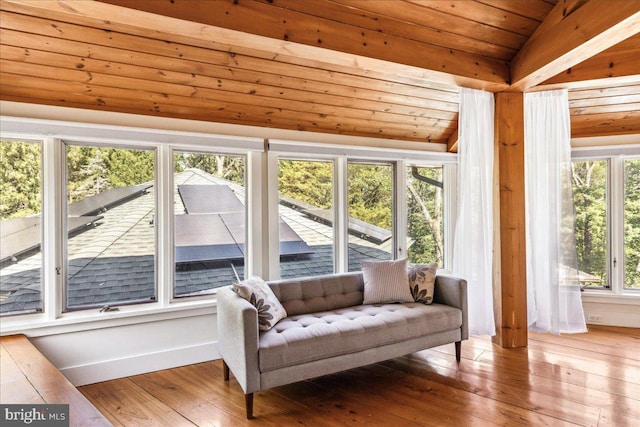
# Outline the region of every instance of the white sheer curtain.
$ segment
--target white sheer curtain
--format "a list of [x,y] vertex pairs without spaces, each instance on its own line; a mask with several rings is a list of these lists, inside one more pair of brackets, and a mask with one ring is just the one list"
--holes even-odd
[[525,146],[527,241],[527,289],[529,329],[537,332],[568,333],[585,332],[586,328],[580,293],[575,245],[573,200],[571,177],[570,123],[567,90],[525,93]]
[[469,331],[471,335],[495,334],[495,325],[493,308],[492,273],[493,233],[493,199],[492,190],[494,155],[494,99],[492,93],[462,88],[460,97],[458,156],[459,160],[458,171],[458,216],[456,224],[453,249],[453,273],[468,281]]

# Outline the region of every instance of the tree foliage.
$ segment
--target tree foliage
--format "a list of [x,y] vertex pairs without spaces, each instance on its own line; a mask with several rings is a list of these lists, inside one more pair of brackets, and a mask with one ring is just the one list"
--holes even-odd
[[601,282],[598,286],[608,286],[607,276],[607,161],[584,161],[572,163],[572,172],[575,210],[575,226],[576,248],[578,263],[578,269],[601,278]]
[[37,143],[1,140],[0,145],[0,220],[19,217],[24,217],[39,213],[41,209],[41,146]]
[[[407,177],[407,184],[408,236],[412,243],[408,250],[408,259],[414,263],[426,263],[437,262],[440,267],[444,266],[443,259],[444,242],[443,235],[444,231],[443,214],[443,191],[440,187],[416,178],[408,170]],[[418,174],[436,181],[442,182],[442,167],[425,167],[417,169]]]
[[113,188],[131,186],[153,181],[154,177],[154,152],[150,150],[80,146],[67,146],[67,189],[69,202],[77,201]]
[[392,230],[393,188],[393,168],[389,165],[365,164],[351,163],[348,167],[348,204],[350,216],[388,230]]
[[200,153],[183,153],[177,156],[177,162],[183,169],[190,168],[196,168],[215,176],[240,184],[244,185],[244,178],[245,162],[243,156],[216,155]]
[[333,164],[329,162],[290,160],[279,160],[278,181],[279,191],[285,195],[305,202],[322,209],[328,209],[332,207],[333,193]]
[[624,213],[624,225],[625,287],[631,287],[640,288],[640,159],[634,159],[625,161],[625,174],[624,178],[625,186]]

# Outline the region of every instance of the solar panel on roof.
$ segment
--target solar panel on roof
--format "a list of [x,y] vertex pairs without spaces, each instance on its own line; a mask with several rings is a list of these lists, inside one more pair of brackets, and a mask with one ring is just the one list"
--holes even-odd
[[[23,218],[16,218],[3,221],[0,224],[0,263],[7,261],[14,257],[38,248],[41,243],[41,239],[40,216]],[[70,235],[103,218],[102,216],[84,216],[80,217],[69,217],[67,222]]]
[[96,214],[115,205],[122,203],[134,197],[141,195],[153,185],[147,184],[141,184],[136,186],[120,187],[106,190],[98,194],[69,204],[67,212],[69,216],[82,216]]
[[212,261],[230,259],[240,259],[244,257],[243,252],[218,214],[201,214],[197,215],[175,215],[175,259],[178,263],[202,261]]
[[[175,230],[176,240],[176,262],[182,263],[189,262],[243,258],[245,249],[245,211],[243,203],[227,185],[179,185],[178,190],[187,214],[176,216]],[[300,238],[288,224],[280,220],[280,254],[284,256],[307,254],[313,253],[312,249]]]
[[238,198],[228,185],[179,185],[178,190],[187,214],[211,213],[244,212],[244,205]]

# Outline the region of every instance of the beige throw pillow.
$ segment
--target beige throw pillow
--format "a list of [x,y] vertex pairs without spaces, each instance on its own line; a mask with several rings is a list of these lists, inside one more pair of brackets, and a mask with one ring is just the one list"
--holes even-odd
[[433,301],[436,274],[438,265],[437,263],[432,263],[428,264],[415,264],[409,265],[408,272],[408,276],[411,294],[412,294],[414,301],[426,304],[431,304]]
[[399,302],[415,302],[410,292],[407,271],[407,260],[405,259],[390,261],[361,261],[364,283],[364,304],[388,303]]
[[258,312],[258,316],[259,330],[263,331],[267,331],[273,327],[278,321],[287,316],[286,311],[269,286],[260,277],[254,276],[233,285],[233,290],[240,296],[255,306]]

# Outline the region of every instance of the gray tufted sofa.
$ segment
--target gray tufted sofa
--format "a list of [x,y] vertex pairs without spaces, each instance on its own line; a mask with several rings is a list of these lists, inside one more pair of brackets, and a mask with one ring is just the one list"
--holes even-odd
[[403,303],[362,305],[364,284],[362,273],[346,273],[291,280],[282,280],[268,283],[286,310],[288,315],[267,332],[258,331],[257,309],[229,288],[219,288],[217,317],[219,350],[223,359],[224,377],[228,381],[230,370],[244,390],[247,418],[253,418],[253,393],[294,382],[341,371],[401,356],[424,349],[455,342],[456,358],[460,362],[461,341],[468,338],[466,281],[456,277],[440,275],[436,276],[434,302],[431,306],[420,303]]

